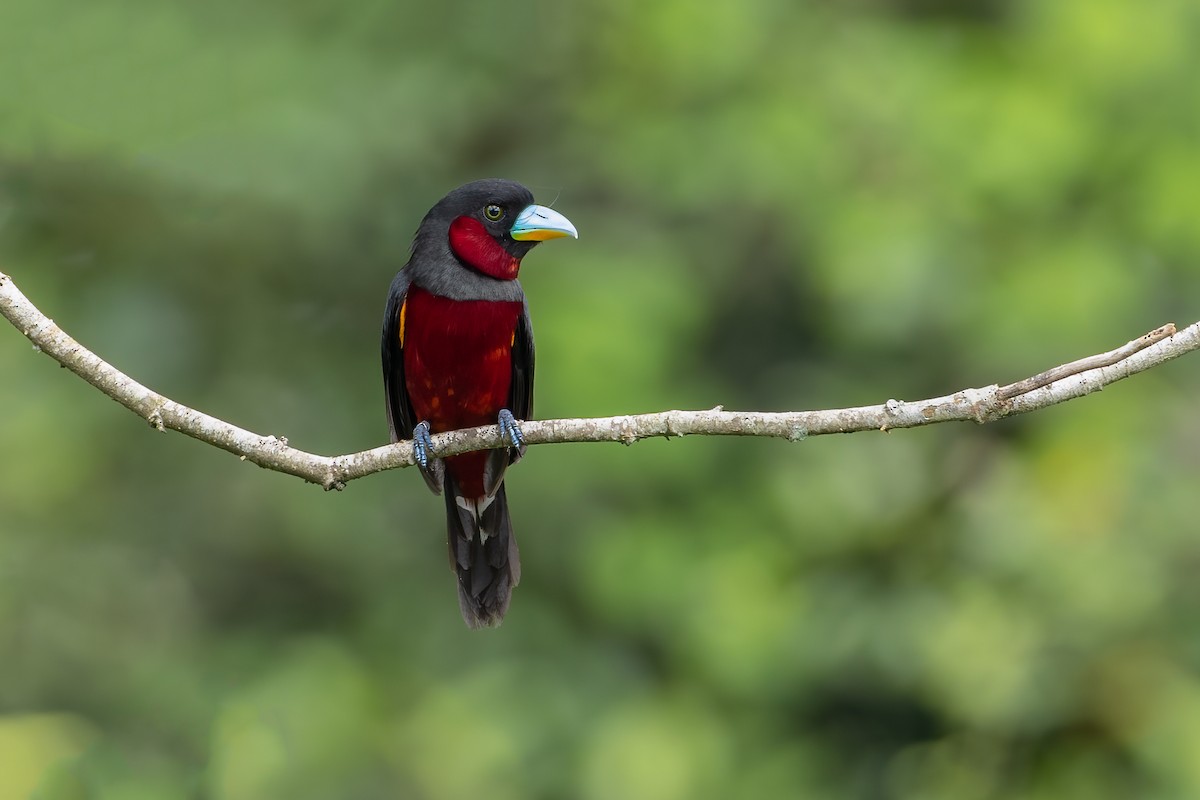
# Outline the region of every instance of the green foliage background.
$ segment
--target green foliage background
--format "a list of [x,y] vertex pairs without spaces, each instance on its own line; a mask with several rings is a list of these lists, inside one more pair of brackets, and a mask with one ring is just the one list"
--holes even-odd
[[[1200,6],[1190,0],[931,0],[465,3],[6,0],[0,7],[0,267],[69,332],[135,377],[180,401],[318,453],[352,452],[386,440],[376,340],[386,290],[422,213],[454,184],[493,174],[522,180],[576,222],[582,239],[538,248],[522,271],[538,335],[538,417],[603,415],[675,408],[804,409],[916,398],[1019,377],[1200,314]],[[146,425],[0,329],[0,798],[557,798],[1191,798],[1200,795],[1199,366],[1186,358],[1085,400],[986,428],[961,426],[786,443],[716,438],[535,448],[508,482],[525,568],[509,619],[498,632],[466,631],[445,564],[442,507],[413,472],[379,474],[331,494]]]

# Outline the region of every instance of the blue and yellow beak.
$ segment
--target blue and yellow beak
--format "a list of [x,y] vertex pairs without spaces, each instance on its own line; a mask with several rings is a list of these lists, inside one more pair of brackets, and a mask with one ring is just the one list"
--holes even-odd
[[511,238],[518,241],[543,241],[551,239],[567,237],[578,238],[577,230],[566,217],[550,208],[534,204],[524,208],[516,218],[510,230]]

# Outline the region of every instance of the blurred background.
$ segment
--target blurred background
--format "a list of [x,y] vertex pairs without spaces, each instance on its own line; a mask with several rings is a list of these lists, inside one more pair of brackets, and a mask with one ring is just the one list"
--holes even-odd
[[[537,330],[539,418],[713,407],[792,410],[915,399],[1017,378],[1121,344],[1165,322],[1200,319],[1200,7],[1193,2],[930,0],[467,3],[6,0],[0,7],[0,266],[41,309],[105,359],[173,399],[319,454],[349,453],[386,442],[377,339],[386,290],[423,213],[454,185],[482,176],[517,178],[573,220],[582,238],[538,248],[521,273]],[[466,631],[446,564],[443,507],[413,471],[378,474],[331,494],[174,434],[162,435],[0,328],[0,798],[732,798],[1188,798],[1200,796],[1200,359],[1189,356],[1080,401],[1004,422],[786,442],[719,438],[536,447],[508,480],[525,573],[500,630]]]

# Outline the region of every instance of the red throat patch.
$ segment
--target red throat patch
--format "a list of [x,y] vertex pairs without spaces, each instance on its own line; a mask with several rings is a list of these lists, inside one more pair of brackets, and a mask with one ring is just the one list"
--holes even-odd
[[483,224],[474,218],[464,216],[453,219],[449,231],[449,242],[452,252],[461,260],[480,272],[501,280],[512,280],[516,278],[520,267],[520,261],[507,252],[487,231]]

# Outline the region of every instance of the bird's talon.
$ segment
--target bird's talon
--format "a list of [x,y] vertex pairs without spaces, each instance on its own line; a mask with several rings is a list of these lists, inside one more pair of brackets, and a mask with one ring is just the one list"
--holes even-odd
[[514,447],[520,449],[524,447],[525,441],[519,426],[511,412],[507,409],[502,409],[499,414],[498,419],[498,426],[500,429],[502,440],[506,440]]
[[427,468],[429,456],[432,452],[432,444],[429,424],[427,421],[423,421],[414,427],[413,434],[413,438],[414,456],[416,461],[422,469]]

